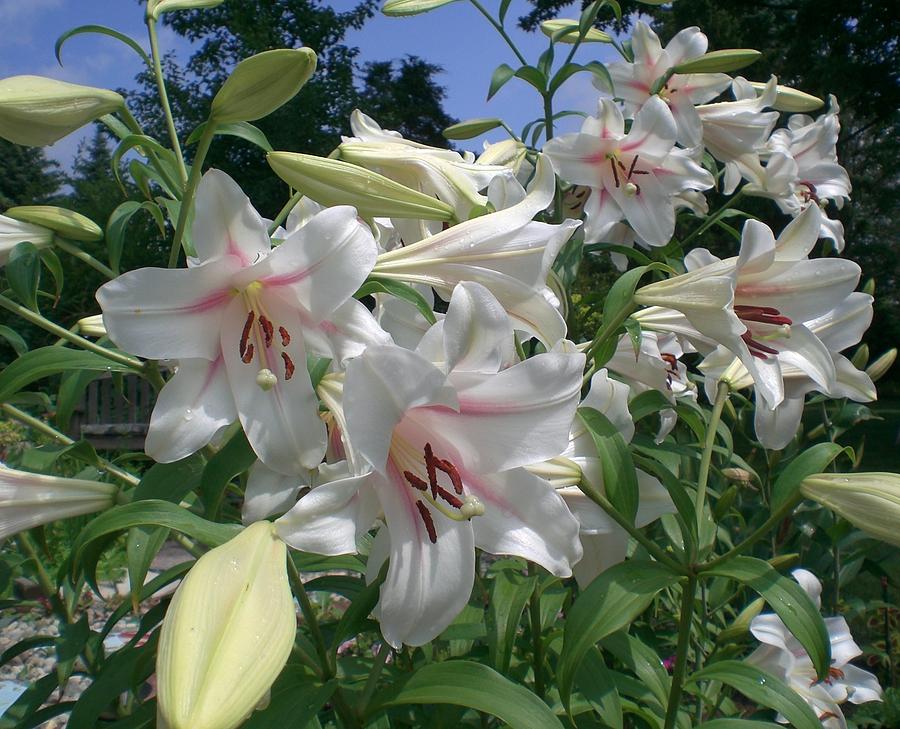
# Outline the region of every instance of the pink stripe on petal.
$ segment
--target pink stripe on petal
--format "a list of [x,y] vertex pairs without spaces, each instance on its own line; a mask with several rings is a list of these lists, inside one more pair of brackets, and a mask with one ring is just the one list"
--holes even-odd
[[208,294],[205,296],[184,308],[183,311],[193,313],[200,313],[216,309],[229,302],[234,294],[232,289],[228,288]]

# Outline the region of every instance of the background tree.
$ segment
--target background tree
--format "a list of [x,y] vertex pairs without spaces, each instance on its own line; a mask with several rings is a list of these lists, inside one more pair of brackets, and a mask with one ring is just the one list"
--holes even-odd
[[62,179],[58,163],[48,159],[42,149],[38,148],[25,147],[0,139],[0,206],[3,210],[16,205],[39,204],[48,202],[58,190]]

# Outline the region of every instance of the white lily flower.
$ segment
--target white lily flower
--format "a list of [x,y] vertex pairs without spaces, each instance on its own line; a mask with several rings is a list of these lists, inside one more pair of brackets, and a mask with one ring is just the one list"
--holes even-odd
[[[420,192],[431,195],[452,206],[458,221],[468,220],[473,210],[483,209],[488,198],[482,193],[496,177],[513,177],[513,170],[506,164],[477,163],[471,152],[463,155],[452,150],[428,146],[405,139],[396,131],[382,129],[376,121],[356,109],[349,120],[354,137],[344,137],[339,149],[341,159],[364,167]],[[394,222],[406,244],[411,244],[441,230],[441,222],[401,220]]]
[[593,191],[585,204],[585,243],[601,241],[614,224],[625,219],[642,239],[654,246],[665,246],[673,236],[675,223],[674,196],[686,191],[710,189],[714,183],[712,175],[691,159],[687,151],[675,148],[676,126],[672,113],[659,97],[651,97],[638,111],[628,135],[624,134],[624,119],[621,111],[611,100],[600,100],[598,118],[587,117],[579,133],[563,135],[550,140],[543,148],[560,177],[570,183],[588,186]]
[[562,453],[578,401],[584,358],[582,354],[555,350],[506,367],[515,360],[512,325],[505,311],[483,286],[469,282],[456,287],[445,319],[433,326],[414,352],[395,346],[374,346],[348,364],[343,402],[344,433],[368,472],[358,477],[351,463],[349,477],[316,487],[276,524],[283,539],[293,547],[328,554],[355,552],[358,534],[371,526],[378,504],[385,517],[368,557],[368,578],[372,581],[389,555],[390,563],[377,610],[385,639],[393,646],[424,644],[445,629],[468,601],[474,580],[475,546],[496,554],[513,554],[536,562],[557,576],[569,576],[581,555],[577,522],[552,486],[523,467]]
[[[820,340],[833,359],[836,378],[831,387],[825,387],[795,363],[791,352],[776,354],[784,384],[784,400],[773,408],[758,399],[754,411],[756,437],[765,448],[779,450],[787,446],[797,433],[803,413],[806,395],[811,392],[821,392],[833,398],[847,398],[856,402],[868,402],[877,399],[876,387],[867,373],[856,368],[840,351],[859,343],[872,319],[872,296],[855,291],[828,313],[805,323],[806,328]],[[718,380],[726,378],[733,390],[753,385],[753,377],[731,352],[721,347],[704,359],[699,368],[704,374],[707,395],[712,401]]]
[[193,240],[199,257],[183,270],[143,268],[125,274],[101,287],[97,294],[110,338],[121,348],[143,357],[179,360],[178,370],[161,392],[151,418],[146,449],[160,463],[178,460],[206,445],[219,429],[239,418],[252,447],[263,462],[278,472],[291,475],[316,466],[325,452],[326,435],[306,366],[306,348],[340,362],[361,352],[366,342],[388,341],[363,304],[351,298],[373,266],[377,250],[369,229],[357,219],[355,208],[344,206],[325,209],[273,249],[264,222],[232,179],[214,169],[205,175],[197,193]]
[[54,236],[53,231],[38,225],[13,219],[0,214],[0,266],[6,265],[10,254],[15,246],[23,242],[29,242],[39,248],[47,247],[52,244]]
[[640,304],[668,307],[680,311],[703,336],[721,344],[735,354],[750,373],[769,407],[774,408],[783,400],[784,390],[778,354],[782,353],[825,389],[835,387],[834,361],[822,342],[809,331],[806,323],[835,309],[853,292],[860,275],[860,267],[853,262],[832,258],[809,260],[807,256],[817,241],[820,228],[821,212],[817,206],[811,206],[785,228],[777,240],[768,226],[753,220],[745,222],[739,256],[721,260],[703,249],[695,249],[686,258],[687,273],[637,289],[634,300]]
[[[752,620],[749,631],[763,644],[747,658],[747,662],[779,678],[804,699],[816,713],[825,729],[846,729],[847,724],[839,705],[849,700],[855,704],[881,700],[882,690],[875,676],[851,664],[851,660],[861,655],[862,651],[853,639],[846,621],[843,617],[825,618],[825,624],[830,638],[832,662],[827,679],[819,681],[811,660],[804,648],[776,614],[762,614]],[[821,582],[811,573],[802,569],[792,571],[792,576],[806,591],[817,605],[821,607]],[[780,713],[776,720],[783,724],[788,722]]]
[[[706,53],[709,39],[696,27],[686,28],[678,32],[663,49],[655,32],[644,21],[636,21],[632,37],[633,63],[617,62],[607,67],[614,84],[614,89],[608,89],[603,81],[598,78],[594,80],[595,86],[623,100],[627,114],[631,117],[651,98],[651,90],[655,82],[670,69]],[[671,110],[677,129],[676,141],[687,148],[699,145],[703,137],[701,122],[695,106],[709,101],[717,96],[729,86],[732,78],[722,73],[696,73],[692,74],[673,74],[657,94]]]
[[533,217],[552,203],[555,187],[555,178],[550,164],[543,157],[538,160],[535,176],[526,195],[517,204],[454,226],[414,244],[380,254],[372,274],[408,283],[428,285],[447,300],[460,281],[475,281],[488,288],[513,319],[515,327],[539,338],[550,348],[565,335],[565,321],[543,294],[551,266],[559,251],[580,223],[569,219],[558,225],[532,221]]
[[767,84],[762,94],[757,95],[755,88],[742,77],[735,78],[731,85],[735,101],[707,104],[695,107],[703,128],[703,144],[710,153],[725,165],[725,170],[722,191],[726,194],[732,194],[742,178],[760,184],[765,180],[766,173],[760,161],[760,153],[778,120],[778,111],[763,112],[764,108],[770,108],[774,105],[777,94],[777,79],[773,76]]
[[[850,196],[851,184],[847,172],[838,162],[836,148],[840,127],[838,117],[839,107],[835,98],[830,96],[830,111],[815,120],[804,114],[795,114],[789,118],[787,128],[776,130],[767,143],[768,161],[766,167],[766,179],[763,185],[749,184],[744,190],[749,194],[773,198],[782,211],[795,217],[812,204],[824,208],[832,200],[839,210]],[[838,252],[844,249],[843,224],[822,214],[820,236],[832,239]]]
[[0,540],[31,528],[59,520],[104,510],[112,506],[118,489],[112,484],[93,481],[37,474],[8,468],[0,464]]
[[[529,466],[528,470],[553,484],[579,522],[583,557],[574,565],[573,572],[580,586],[586,587],[604,570],[625,559],[630,538],[627,532],[614,521],[577,486],[583,479],[603,490],[602,466],[592,437],[579,417],[575,417],[570,428],[568,447],[557,457],[544,463]],[[628,443],[633,436],[635,427],[627,405],[631,390],[627,385],[609,378],[605,368],[592,375],[589,392],[579,406],[596,409],[607,417]],[[645,526],[664,514],[675,512],[674,504],[665,488],[654,476],[638,470],[639,505],[635,520],[636,527]]]

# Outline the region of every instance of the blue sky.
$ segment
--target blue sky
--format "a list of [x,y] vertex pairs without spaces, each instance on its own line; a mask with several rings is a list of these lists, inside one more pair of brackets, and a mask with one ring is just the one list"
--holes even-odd
[[[348,35],[347,43],[361,48],[361,60],[385,60],[414,54],[445,68],[439,80],[447,88],[446,110],[460,119],[488,116],[502,117],[517,129],[540,113],[539,96],[521,80],[513,79],[489,103],[485,100],[491,72],[501,62],[516,66],[514,57],[495,32],[469,3],[459,2],[419,16],[398,19],[377,15],[361,30]],[[22,74],[44,75],[73,82],[98,86],[130,88],[141,63],[135,54],[113,39],[99,36],[81,36],[70,39],[62,51],[63,67],[58,66],[53,49],[57,36],[74,26],[91,23],[102,24],[129,34],[147,47],[142,8],[133,0],[0,0],[0,27],[14,31],[5,33],[0,49],[0,77]],[[587,74],[576,74],[557,94],[558,107],[593,111],[597,98]],[[528,34],[515,29],[515,19],[530,7],[524,0],[513,0],[509,13],[510,32],[525,55],[533,63],[546,47],[547,39],[541,34]],[[83,135],[72,135],[48,149],[49,155],[68,166]],[[190,56],[190,44],[165,28],[161,28],[161,44],[164,50],[175,50],[183,60]],[[615,52],[607,46],[592,44],[581,49],[576,60],[610,60]],[[354,6],[353,0],[337,0],[332,4],[340,11]],[[578,17],[575,3],[568,10],[567,17]],[[486,0],[487,7],[495,7],[500,0]],[[486,138],[497,139],[504,135],[495,133]]]

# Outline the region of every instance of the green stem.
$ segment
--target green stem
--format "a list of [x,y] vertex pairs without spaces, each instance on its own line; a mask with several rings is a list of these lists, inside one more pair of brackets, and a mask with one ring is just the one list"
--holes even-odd
[[554,128],[552,104],[552,95],[548,92],[544,92],[542,95],[543,99],[545,130],[545,140],[548,141],[552,139],[554,135]]
[[604,322],[585,352],[588,361],[592,360],[597,350],[612,336],[617,332],[619,328],[638,307],[632,302],[630,305],[620,310],[616,317]]
[[485,8],[478,0],[470,0],[471,4],[480,12],[497,31],[508,45],[522,65],[529,65],[527,61],[521,52],[515,44],[504,28]]
[[284,221],[303,196],[303,192],[296,192],[291,197],[272,222],[269,226],[268,233],[270,236],[274,234],[277,229]]
[[144,364],[139,360],[106,348],[88,340],[58,325],[42,316],[0,294],[0,306],[62,339],[66,340],[82,348],[97,354],[117,363],[121,364],[139,371],[143,371]]
[[657,545],[648,538],[616,509],[608,499],[598,490],[583,481],[579,488],[611,517],[658,561],[677,574],[687,575],[689,572],[686,566],[680,564],[669,556]]
[[563,68],[571,62],[577,50],[580,46],[589,31],[593,25],[600,10],[605,4],[605,0],[600,0],[602,1],[593,3],[590,13],[590,17],[584,28],[579,28],[579,33],[568,54],[563,64]]
[[674,729],[681,701],[682,689],[686,670],[695,598],[697,579],[695,575],[690,575],[683,588],[675,666],[673,670],[672,679],[665,719],[664,729]]
[[19,547],[34,564],[35,568],[35,575],[43,593],[53,606],[55,611],[68,623],[72,623],[72,614],[64,600],[60,599],[58,592],[36,549],[27,533],[23,532],[16,536],[16,541]]
[[54,245],[63,251],[82,261],[109,279],[115,278],[116,274],[113,270],[86,252],[69,242],[55,235],[54,240]]
[[391,646],[386,642],[382,642],[372,667],[361,697],[359,704],[364,715],[376,688],[378,680],[389,657],[392,651]]
[[772,529],[786,518],[802,500],[802,495],[798,494],[784,504],[767,519],[764,523],[738,544],[724,554],[703,564],[699,567],[700,571],[705,571],[721,565],[733,557],[743,553],[760,539],[766,536]]
[[686,237],[680,244],[683,247],[700,235],[719,220],[724,212],[735,205],[738,200],[740,200],[744,193],[742,189],[731,197],[717,210],[711,215],[695,230]]
[[532,634],[533,652],[534,691],[541,700],[545,699],[544,662],[544,648],[541,631],[540,590],[540,583],[537,566],[529,560],[528,565],[528,574],[537,578],[534,589],[529,599],[529,620]]
[[[171,178],[165,165],[164,166],[154,150],[147,150],[148,158],[153,164],[156,170],[164,180],[169,187],[174,191],[178,190],[183,183],[179,183]],[[127,108],[126,106],[121,112],[125,122],[129,129],[134,133],[140,135],[144,134],[143,130],[138,122]],[[147,199],[153,203],[153,198],[151,194]]]
[[169,134],[180,172],[182,184],[186,183],[188,176],[169,101],[162,68],[155,20],[148,18],[147,22],[153,65],[153,70]]
[[707,427],[706,438],[699,469],[697,490],[695,501],[695,507],[699,536],[703,521],[708,479],[711,463],[712,453],[716,438],[717,430],[725,403],[727,401],[730,389],[728,383],[721,380],[718,384],[712,413]]
[[183,195],[175,232],[171,246],[168,264],[168,268],[174,268],[177,264],[182,245],[182,242],[194,196],[202,176],[202,166],[215,134],[217,125],[210,119],[206,124],[202,135],[199,141],[190,176]]
[[[64,445],[73,445],[75,441],[43,421],[31,415],[8,403],[0,404],[0,409],[10,417],[38,431]],[[141,482],[139,478],[102,458],[99,461],[99,467],[111,475],[130,486],[136,486]]]

